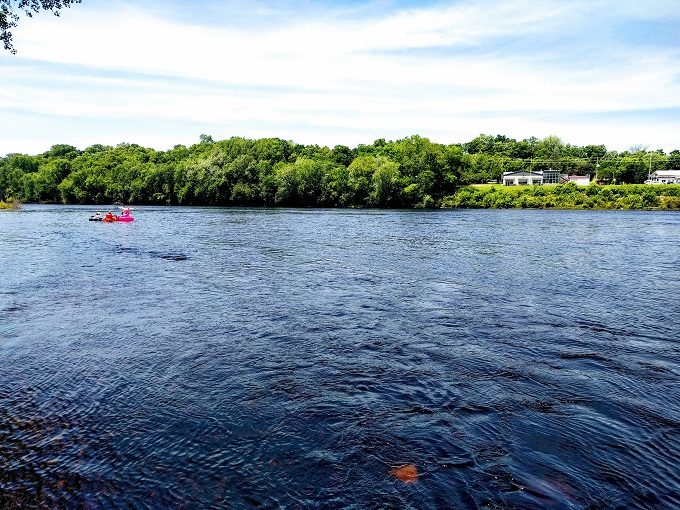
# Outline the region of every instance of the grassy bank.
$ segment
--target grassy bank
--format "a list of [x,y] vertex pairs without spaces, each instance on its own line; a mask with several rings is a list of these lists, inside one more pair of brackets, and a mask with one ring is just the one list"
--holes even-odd
[[10,200],[6,202],[1,200],[0,201],[0,210],[17,210],[21,208],[21,203],[15,200]]
[[549,186],[524,186],[520,187],[496,185],[470,186],[459,189],[456,193],[443,199],[441,207],[456,208],[528,208],[545,209],[549,208],[568,209],[605,209],[648,210],[656,209],[669,210],[680,210],[680,185],[622,185],[602,186],[593,184],[581,187],[573,184]]

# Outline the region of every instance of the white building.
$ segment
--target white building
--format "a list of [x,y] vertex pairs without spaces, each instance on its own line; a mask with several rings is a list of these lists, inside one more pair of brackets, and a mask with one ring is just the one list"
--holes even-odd
[[526,171],[508,171],[503,173],[502,178],[502,184],[506,186],[521,185],[539,185],[543,183],[543,172],[541,171],[536,172]]
[[571,182],[577,184],[575,185],[584,186],[588,186],[590,183],[590,175],[581,176],[575,175],[567,175],[564,180],[568,183]]
[[651,173],[649,179],[645,181],[645,184],[680,184],[680,170],[659,170]]
[[553,169],[548,169],[537,171],[508,171],[503,173],[502,178],[502,184],[506,186],[531,185],[556,184],[567,182],[574,182],[579,185],[588,185],[590,181],[590,176],[569,176],[562,174],[557,170]]

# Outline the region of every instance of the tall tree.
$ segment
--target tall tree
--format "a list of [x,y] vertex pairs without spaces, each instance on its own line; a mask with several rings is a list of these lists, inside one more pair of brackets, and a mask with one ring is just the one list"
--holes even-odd
[[22,14],[28,17],[32,17],[34,13],[38,13],[42,10],[51,11],[55,16],[59,16],[60,9],[69,7],[73,4],[82,2],[80,0],[0,0],[0,38],[5,49],[16,55],[16,50],[13,45],[11,30],[16,27],[19,19]]

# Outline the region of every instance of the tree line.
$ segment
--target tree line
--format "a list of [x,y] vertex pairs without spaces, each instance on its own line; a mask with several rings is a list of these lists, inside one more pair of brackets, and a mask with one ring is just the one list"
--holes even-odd
[[200,142],[189,147],[178,145],[166,152],[126,143],[113,146],[94,145],[83,150],[67,145],[55,145],[48,151],[39,155],[10,154],[0,159],[0,200],[18,199],[23,202],[98,204],[219,205],[322,207],[436,207],[446,204],[444,200],[465,185],[499,180],[502,172],[510,170],[538,170],[554,168],[566,173],[592,176],[605,183],[641,183],[651,170],[680,168],[680,150],[667,153],[636,148],[622,152],[608,151],[604,145],[573,146],[553,136],[543,139],[531,138],[519,141],[504,136],[481,135],[464,144],[438,144],[417,135],[393,141],[379,139],[369,145],[329,147],[299,144],[277,138],[249,139],[238,137],[218,141],[201,134]]

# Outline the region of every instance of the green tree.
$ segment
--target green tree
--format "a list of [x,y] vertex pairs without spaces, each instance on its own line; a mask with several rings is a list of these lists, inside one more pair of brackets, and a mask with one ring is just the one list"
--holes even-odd
[[81,0],[0,0],[0,39],[3,43],[4,49],[16,55],[16,50],[13,45],[13,36],[11,30],[15,28],[22,14],[28,17],[43,10],[51,11],[55,16],[59,16],[59,10],[81,2]]
[[372,185],[373,175],[378,165],[378,156],[364,155],[354,159],[348,168],[347,182],[349,191],[349,201],[351,205],[358,206],[365,206],[370,205],[370,196],[372,189]]
[[331,152],[331,159],[336,163],[348,167],[354,159],[355,155],[355,151],[346,146],[342,145],[336,145]]
[[352,200],[353,195],[349,183],[349,169],[343,165],[335,165],[326,176],[324,185],[325,187],[325,195],[329,204],[335,206],[345,207],[353,205]]
[[71,169],[70,160],[63,158],[49,160],[41,166],[38,172],[33,174],[27,174],[34,176],[34,194],[30,201],[47,202],[55,202],[59,201],[60,197],[58,190],[58,186],[66,176],[70,173]]
[[293,206],[310,206],[329,205],[325,194],[324,177],[330,168],[327,162],[310,159],[306,157],[300,157],[293,163],[281,163],[275,167],[274,174],[276,187],[275,202],[280,205]]
[[393,207],[402,205],[402,192],[404,185],[404,180],[399,170],[399,165],[385,157],[377,157],[375,163],[375,169],[372,176],[371,190],[368,201],[371,205],[379,207]]
[[550,136],[537,143],[535,150],[534,155],[537,160],[538,169],[554,168],[561,169],[560,161],[565,151],[565,146],[561,139],[556,136]]
[[[638,183],[645,180],[649,171],[674,167],[680,160],[680,150],[671,152],[638,150],[618,153],[599,145],[575,146],[563,143],[554,136],[541,140],[531,138],[518,142],[502,135],[476,137],[474,153],[464,151],[464,144],[441,145],[418,135],[390,142],[380,138],[370,145],[361,145],[355,149],[339,145],[332,148],[315,145],[302,145],[276,138],[254,140],[238,137],[187,146],[178,145],[167,151],[157,151],[126,142],[115,146],[94,145],[82,151],[70,145],[58,144],[40,155],[10,154],[0,160],[0,199],[15,198],[25,201],[79,203],[108,203],[115,202],[150,204],[334,206],[349,207],[430,207],[444,203],[470,207],[558,207],[610,207],[629,206],[675,208],[675,189],[664,187],[666,195],[658,199],[648,193],[619,202],[623,196],[610,196],[598,187],[591,187],[585,194],[562,193],[561,189],[546,197],[547,189],[531,188],[526,196],[507,190],[480,195],[475,191],[451,200],[459,185],[498,179],[504,170],[540,169],[552,165],[565,171],[584,174],[597,172],[599,181]],[[527,160],[526,154],[541,154],[542,159]]]
[[493,149],[494,143],[495,141],[493,136],[486,134],[480,134],[472,140],[464,144],[464,148],[467,153],[472,154],[491,154]]
[[676,169],[680,170],[680,150],[674,150],[670,152],[668,159],[668,168],[671,169]]

